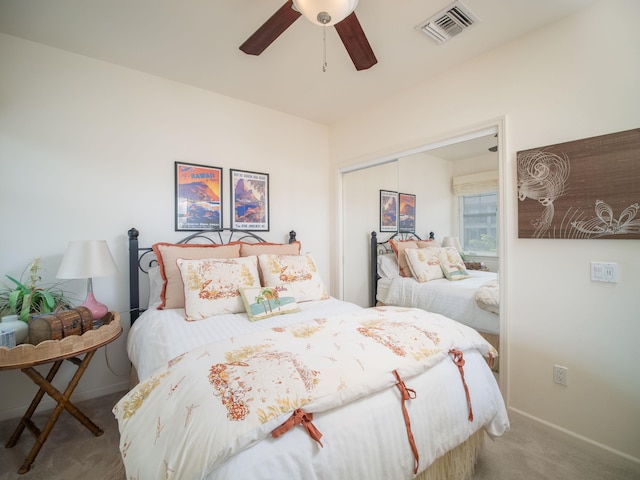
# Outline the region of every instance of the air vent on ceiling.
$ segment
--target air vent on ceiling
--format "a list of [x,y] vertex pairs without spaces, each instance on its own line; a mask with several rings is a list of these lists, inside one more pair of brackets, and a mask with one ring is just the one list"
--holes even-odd
[[477,17],[471,13],[467,7],[463,5],[461,1],[456,1],[445,9],[419,25],[415,27],[439,43],[443,43],[478,22]]

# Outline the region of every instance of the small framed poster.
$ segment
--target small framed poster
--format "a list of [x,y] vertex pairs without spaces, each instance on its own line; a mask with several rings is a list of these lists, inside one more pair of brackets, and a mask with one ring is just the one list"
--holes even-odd
[[231,229],[258,231],[269,231],[269,174],[231,169]]
[[397,217],[398,219],[398,193],[394,191],[380,190],[380,232],[396,232],[398,229]]
[[222,207],[221,203],[222,193],[222,168],[178,162],[175,162],[175,231],[184,231],[217,230],[222,229]]
[[415,217],[416,195],[400,193],[399,196],[399,232],[415,233]]

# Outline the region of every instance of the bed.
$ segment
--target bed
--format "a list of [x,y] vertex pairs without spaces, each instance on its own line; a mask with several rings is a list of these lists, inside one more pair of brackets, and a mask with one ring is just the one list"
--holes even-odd
[[[371,305],[381,304],[414,307],[444,315],[490,336],[497,337],[500,331],[499,310],[499,291],[497,273],[478,270],[465,270],[466,278],[456,281],[452,281],[441,273],[437,278],[429,278],[425,275],[421,282],[417,280],[408,263],[399,262],[400,257],[407,254],[406,250],[400,249],[400,253],[396,252],[392,246],[409,244],[411,248],[436,248],[440,246],[435,242],[433,231],[428,240],[424,241],[414,234],[395,234],[383,241],[378,240],[376,232],[371,233],[371,263],[370,267],[371,277]],[[404,266],[404,277],[401,272]]]
[[[255,234],[231,231],[218,245],[251,245],[244,260],[195,258],[176,260],[185,280],[183,307],[170,306],[167,285],[154,254],[171,259],[158,249],[138,248],[138,230],[129,230],[130,248],[132,326],[128,335],[127,350],[140,381],[114,408],[121,435],[120,447],[128,478],[205,478],[211,480],[234,478],[271,479],[280,478],[469,479],[486,433],[498,437],[510,427],[501,393],[485,358],[497,353],[476,331],[443,316],[412,308],[390,307],[363,308],[328,296],[314,268],[313,255],[302,253],[300,242],[290,235],[289,244],[270,244]],[[211,314],[189,290],[195,279],[193,265],[228,263],[244,268],[250,263],[259,264],[260,289],[271,288],[274,279],[281,282],[278,308],[288,308],[287,313],[271,315],[263,295],[246,295],[253,287],[239,286],[245,311]],[[142,311],[139,296],[149,288],[149,307]],[[201,270],[198,285],[210,284]],[[201,233],[184,241],[202,241]]]

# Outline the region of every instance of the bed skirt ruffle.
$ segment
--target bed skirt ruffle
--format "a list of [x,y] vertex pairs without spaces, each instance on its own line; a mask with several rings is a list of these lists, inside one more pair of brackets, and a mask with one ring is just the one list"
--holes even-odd
[[476,462],[484,446],[485,433],[483,427],[464,442],[437,459],[424,471],[415,477],[416,480],[469,480],[473,474]]

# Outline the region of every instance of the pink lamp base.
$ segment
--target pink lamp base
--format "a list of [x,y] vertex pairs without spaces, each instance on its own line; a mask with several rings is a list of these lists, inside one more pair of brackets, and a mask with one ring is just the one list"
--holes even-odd
[[88,292],[87,296],[81,306],[83,306],[87,308],[91,311],[93,320],[97,320],[103,317],[107,314],[108,310],[107,306],[97,301],[94,296],[92,292]]

